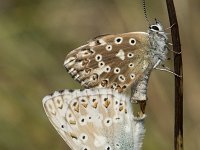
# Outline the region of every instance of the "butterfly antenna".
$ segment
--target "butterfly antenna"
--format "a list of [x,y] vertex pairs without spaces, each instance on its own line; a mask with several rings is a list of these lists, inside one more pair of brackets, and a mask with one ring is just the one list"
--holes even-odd
[[148,18],[147,15],[146,2],[147,1],[143,0],[143,9],[145,18],[149,25],[150,27],[150,23]]

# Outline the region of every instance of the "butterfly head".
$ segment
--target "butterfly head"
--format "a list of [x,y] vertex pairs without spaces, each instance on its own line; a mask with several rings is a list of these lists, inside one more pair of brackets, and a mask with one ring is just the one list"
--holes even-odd
[[150,33],[151,31],[154,32],[164,32],[163,27],[160,22],[156,20],[156,23],[149,26]]
[[167,35],[164,30],[163,27],[159,21],[155,20],[155,23],[151,25],[150,26],[148,31],[150,44],[150,49],[152,49],[151,61],[154,65],[157,64],[158,61],[165,61],[167,57],[167,53],[168,51],[167,46],[167,42],[168,38]]

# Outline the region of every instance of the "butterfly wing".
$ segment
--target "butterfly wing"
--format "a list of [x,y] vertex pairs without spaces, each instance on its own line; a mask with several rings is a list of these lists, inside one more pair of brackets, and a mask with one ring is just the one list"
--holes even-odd
[[55,128],[72,150],[92,150],[96,149],[101,150],[112,150],[116,149],[131,150],[129,149],[138,150],[141,148],[143,136],[145,131],[144,126],[143,118],[139,119],[134,119],[133,112],[130,101],[129,102],[130,97],[119,93],[111,89],[102,89],[86,89],[82,91],[78,90],[72,91],[67,90],[61,91],[57,91],[50,95],[46,96],[43,100],[43,105],[46,113],[49,119]]
[[118,92],[122,92],[126,89],[132,84],[137,82],[141,77],[150,65],[148,59],[148,51],[149,43],[148,34],[144,32],[132,32],[116,35],[109,35],[98,37],[88,42],[88,44],[82,46],[72,51],[67,55],[65,60],[64,65],[73,78],[78,81],[87,88],[98,87],[103,87],[112,88],[118,91]]

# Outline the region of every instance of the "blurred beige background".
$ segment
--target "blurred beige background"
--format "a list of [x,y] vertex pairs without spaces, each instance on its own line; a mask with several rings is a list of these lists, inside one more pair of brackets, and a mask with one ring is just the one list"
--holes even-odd
[[[72,88],[80,88],[80,85],[71,79],[63,67],[63,62],[66,54],[71,50],[83,44],[90,39],[100,34],[111,33],[120,33],[132,31],[147,31],[147,23],[144,18],[142,4],[141,0],[55,0],[1,0],[0,3],[0,150],[59,150],[63,149],[68,150],[67,146],[61,138],[56,132],[48,120],[42,107],[41,101],[44,96],[58,89]],[[199,69],[200,61],[200,20],[199,16],[200,12],[200,0],[175,0],[175,1],[181,36],[184,72],[184,139],[185,149],[196,150],[200,150],[200,67]],[[150,79],[148,95],[149,99],[147,109],[146,130],[147,128],[143,150],[168,150],[173,149],[173,145],[174,83],[174,76],[165,72],[154,71]],[[147,1],[148,15],[153,22],[153,18],[158,18],[166,28],[169,26],[165,1],[151,0]],[[173,69],[173,62],[169,61],[165,63]]]

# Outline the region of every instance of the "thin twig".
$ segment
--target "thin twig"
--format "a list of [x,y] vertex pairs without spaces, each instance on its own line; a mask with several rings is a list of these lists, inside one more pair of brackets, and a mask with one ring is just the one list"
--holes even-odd
[[166,1],[169,17],[171,27],[173,24],[173,26],[171,29],[173,46],[173,50],[178,53],[174,53],[174,67],[175,73],[180,74],[178,75],[182,76],[181,78],[175,76],[175,115],[174,134],[174,150],[183,150],[183,78],[182,59],[182,55],[180,54],[176,54],[181,52],[181,48],[179,32],[178,23],[176,15],[176,13],[173,0],[166,0]]

